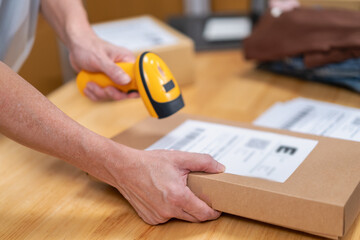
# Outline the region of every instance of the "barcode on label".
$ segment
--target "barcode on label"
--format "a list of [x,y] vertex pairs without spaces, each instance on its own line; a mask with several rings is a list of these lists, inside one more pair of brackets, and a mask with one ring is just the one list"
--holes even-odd
[[311,106],[307,106],[307,107],[297,113],[293,118],[286,122],[281,126],[281,129],[290,129],[297,123],[307,116],[313,109],[313,107]]
[[259,150],[263,150],[268,146],[270,142],[266,140],[254,138],[250,139],[246,144],[246,146],[250,148],[254,148]]
[[187,145],[198,137],[204,130],[203,128],[197,128],[195,129],[186,135],[181,139],[169,147],[169,149],[177,150],[181,150]]

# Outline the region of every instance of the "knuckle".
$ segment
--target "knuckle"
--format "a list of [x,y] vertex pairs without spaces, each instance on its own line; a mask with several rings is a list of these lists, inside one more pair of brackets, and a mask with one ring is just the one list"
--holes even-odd
[[203,154],[204,160],[209,161],[209,162],[214,160],[212,156],[209,154]]
[[212,219],[212,213],[210,211],[206,211],[204,212],[197,217],[198,220],[202,222],[205,221]]
[[154,226],[160,224],[161,224],[167,221],[167,219],[162,217],[148,217],[146,218],[142,218],[144,222],[145,222],[150,225]]
[[140,212],[138,212],[138,214],[142,220],[146,223],[150,225],[156,225],[155,222],[154,220],[153,222],[153,219],[146,215]]
[[202,222],[205,221],[209,220],[214,219],[214,210],[210,209],[212,208],[206,207],[202,207],[200,211],[198,215],[197,214],[197,219]]
[[169,210],[162,210],[158,219],[159,224],[160,223],[163,223],[167,221],[173,217],[174,217],[174,214]]
[[203,222],[209,219],[204,215],[201,215],[196,218],[201,222]]
[[174,206],[179,206],[183,202],[185,198],[185,194],[183,190],[182,190],[177,187],[178,188],[175,188],[171,189],[168,193],[167,199],[170,204]]
[[168,221],[170,218],[161,218],[163,219],[159,219],[157,223],[157,225],[162,224]]
[[156,222],[150,219],[143,219],[144,222],[148,224],[153,226],[156,225],[157,225]]

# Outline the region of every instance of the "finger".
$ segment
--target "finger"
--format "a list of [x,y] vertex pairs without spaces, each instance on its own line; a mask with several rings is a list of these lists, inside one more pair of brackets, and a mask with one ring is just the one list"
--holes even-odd
[[138,98],[140,96],[138,92],[132,92],[128,94],[127,93],[127,98]]
[[114,56],[115,62],[127,62],[134,63],[136,59],[133,53],[129,50],[125,48],[122,48],[116,47],[116,51],[111,51],[111,54]]
[[108,54],[109,56],[117,62],[121,61],[122,62],[135,62],[136,58],[134,55],[134,53],[128,49],[123,47],[115,46],[111,44],[109,48],[107,48]]
[[106,93],[104,89],[97,85],[96,83],[92,82],[88,82],[85,89],[86,89],[94,95],[97,99],[97,101],[100,100],[108,100],[109,98],[108,94]]
[[130,55],[126,55],[128,56],[123,57],[123,62],[127,62],[134,63],[136,59],[132,54]]
[[107,94],[110,99],[115,100],[122,100],[127,98],[127,94],[123,92],[119,91],[119,90],[112,86],[110,86],[105,88],[104,89],[104,90]]
[[101,68],[102,68],[101,71],[105,73],[108,77],[117,84],[124,85],[128,84],[131,80],[128,74],[127,74],[118,66],[112,61],[109,59],[105,61],[104,61]]
[[156,208],[155,208],[148,204],[149,199],[144,199],[139,196],[135,194],[136,195],[132,195],[131,205],[133,206],[140,217],[147,223],[153,225],[155,225],[167,222],[171,217],[164,217],[160,215]]
[[195,218],[199,221],[213,220],[218,218],[221,214],[221,213],[209,207],[205,202],[201,200],[197,197],[195,195],[187,186],[186,188],[185,195],[185,199],[183,207],[183,210]]
[[197,154],[193,153],[181,152],[181,157],[177,158],[180,162],[179,161],[180,168],[186,169],[190,171],[201,171],[211,173],[217,173],[224,172],[225,170],[225,166],[220,163],[212,158],[210,155],[206,154]]
[[176,218],[179,219],[190,222],[200,222],[199,220],[186,212],[182,210]]
[[87,88],[85,88],[83,92],[84,92],[85,96],[86,96],[93,101],[98,101],[99,99]]

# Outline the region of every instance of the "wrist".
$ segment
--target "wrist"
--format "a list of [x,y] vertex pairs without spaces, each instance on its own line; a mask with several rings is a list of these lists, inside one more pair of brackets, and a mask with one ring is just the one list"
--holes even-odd
[[88,173],[102,181],[114,187],[119,189],[120,186],[122,186],[124,181],[126,181],[126,171],[131,171],[132,168],[137,168],[138,161],[136,161],[137,157],[136,150],[128,147],[124,145],[119,144],[115,142],[110,139],[105,138],[105,141],[102,141],[102,144],[97,144],[98,149],[93,152],[97,154],[97,156],[91,153],[93,160],[95,163],[88,171]]
[[81,128],[75,135],[77,140],[74,141],[67,147],[68,151],[61,151],[60,154],[54,154],[61,158],[101,181],[111,185],[115,187],[116,183],[113,175],[109,169],[114,168],[119,166],[114,166],[116,160],[120,163],[126,154],[126,147],[116,143],[112,140],[83,128]]
[[72,51],[81,48],[88,45],[92,46],[92,42],[96,41],[98,37],[97,36],[89,24],[85,23],[82,23],[72,24],[71,23],[66,26],[66,36],[65,44],[70,51]]

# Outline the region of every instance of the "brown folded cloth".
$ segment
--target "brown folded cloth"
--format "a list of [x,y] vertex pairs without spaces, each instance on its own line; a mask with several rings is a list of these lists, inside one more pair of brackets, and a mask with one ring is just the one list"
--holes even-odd
[[274,17],[268,12],[263,16],[251,35],[244,42],[244,50],[246,58],[261,61],[270,61],[281,60],[287,57],[303,55],[305,64],[309,68],[321,66],[326,64],[340,62],[352,58],[360,57],[360,12],[336,9],[326,9],[298,8],[292,11],[284,13],[278,18]]

